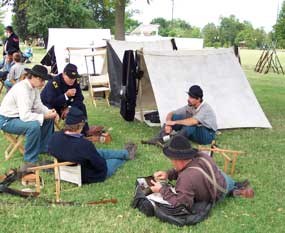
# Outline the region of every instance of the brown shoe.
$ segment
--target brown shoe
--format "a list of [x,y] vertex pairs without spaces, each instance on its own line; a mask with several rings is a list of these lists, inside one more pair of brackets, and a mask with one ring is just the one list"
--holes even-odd
[[233,196],[236,197],[252,198],[254,197],[254,190],[251,188],[246,188],[244,189],[237,189],[233,190]]

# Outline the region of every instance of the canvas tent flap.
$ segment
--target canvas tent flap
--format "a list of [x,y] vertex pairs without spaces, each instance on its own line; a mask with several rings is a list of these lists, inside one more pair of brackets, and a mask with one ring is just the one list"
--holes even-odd
[[187,104],[187,96],[186,92],[190,86],[197,84],[201,86],[204,92],[204,99],[215,109],[219,129],[256,127],[271,128],[271,126],[265,115],[254,94],[245,75],[234,54],[232,49],[213,49],[173,51],[157,51],[145,49],[143,51],[144,67],[151,84],[157,106],[160,116],[161,124],[164,123],[167,113],[180,107]]
[[[49,28],[49,32],[48,45],[47,50],[53,46],[57,61],[58,71],[61,72],[68,61],[67,58],[70,58],[70,62],[71,62],[77,65],[80,74],[86,74],[86,64],[84,54],[94,52],[95,48],[100,48],[106,46],[106,40],[110,40],[111,36],[110,29],[86,29],[64,28]],[[97,67],[99,67],[102,61],[98,62]]]
[[[167,51],[172,50],[172,45],[170,40],[166,40],[143,42],[136,42],[120,41],[112,40],[107,43],[108,71],[109,75],[111,88],[110,101],[112,105],[120,105],[120,92],[122,80],[122,63],[125,50],[132,50],[134,51],[142,49],[147,49]],[[154,97],[151,98],[154,99]]]

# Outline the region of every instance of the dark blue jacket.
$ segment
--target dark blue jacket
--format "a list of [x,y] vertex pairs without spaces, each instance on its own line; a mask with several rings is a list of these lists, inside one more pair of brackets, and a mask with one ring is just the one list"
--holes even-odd
[[55,157],[61,162],[68,161],[76,163],[81,164],[82,183],[87,183],[102,182],[106,179],[107,173],[107,169],[106,160],[100,156],[93,143],[87,140],[82,137],[76,137],[69,135],[64,134],[64,132],[60,131],[62,132],[57,132],[53,134],[48,144],[48,152]]
[[[71,86],[67,85],[64,81],[62,75],[63,74],[60,74],[48,81],[41,93],[41,99],[44,105],[48,107],[50,109],[55,109],[60,116],[62,110],[67,107],[69,106],[73,106],[79,108],[84,114],[87,118],[87,115],[86,108],[83,102],[84,98],[79,84],[77,81]],[[70,97],[67,101],[64,94],[68,89],[73,89],[71,88],[76,88],[76,93],[74,97]]]
[[19,40],[18,36],[14,33],[12,33],[7,39],[4,44],[6,44],[5,49],[7,50],[3,52],[5,53],[3,54],[7,54],[8,51],[12,49],[17,50],[15,51],[20,51],[19,44]]

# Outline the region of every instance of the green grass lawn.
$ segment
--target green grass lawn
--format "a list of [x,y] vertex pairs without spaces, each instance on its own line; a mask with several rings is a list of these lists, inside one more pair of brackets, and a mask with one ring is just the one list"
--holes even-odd
[[[52,174],[41,173],[46,183],[39,199],[33,200],[25,200],[17,197],[1,194],[0,207],[0,232],[6,233],[11,232],[118,232],[126,233],[135,232],[145,233],[160,232],[202,232],[242,232],[246,233],[265,232],[285,232],[285,190],[285,181],[283,177],[285,173],[284,153],[285,149],[285,125],[284,121],[285,111],[284,105],[285,89],[285,76],[272,74],[264,75],[255,73],[253,69],[262,51],[246,50],[241,50],[241,58],[244,69],[250,83],[265,113],[272,125],[273,129],[247,129],[225,130],[218,138],[218,145],[223,148],[247,152],[239,157],[234,178],[238,180],[249,178],[256,194],[254,199],[229,199],[217,204],[206,221],[194,226],[180,228],[160,221],[154,218],[148,218],[129,206],[133,196],[135,179],[139,176],[149,175],[159,169],[166,169],[170,167],[170,163],[158,148],[140,144],[141,138],[148,138],[157,132],[158,128],[150,128],[138,122],[127,123],[120,117],[118,108],[113,107],[107,108],[104,104],[96,108],[92,106],[86,93],[86,103],[88,110],[90,124],[101,124],[107,128],[112,127],[113,142],[108,145],[97,145],[101,148],[122,148],[125,142],[131,140],[139,144],[138,153],[136,160],[128,162],[116,172],[114,176],[102,183],[87,185],[80,188],[68,183],[62,183],[62,200],[83,203],[103,199],[118,198],[118,204],[97,205],[92,207],[83,205],[71,206],[63,206],[49,205],[44,201],[54,199],[54,183]],[[0,134],[1,162],[0,173],[6,172],[8,168],[18,167],[22,161],[22,156],[18,154],[8,161],[4,161],[4,149],[8,144]],[[43,50],[34,49],[35,55],[32,66],[44,54]],[[285,57],[281,52],[280,59],[283,65]],[[221,159],[217,156],[217,161],[221,166]],[[18,183],[14,187],[21,187]]]

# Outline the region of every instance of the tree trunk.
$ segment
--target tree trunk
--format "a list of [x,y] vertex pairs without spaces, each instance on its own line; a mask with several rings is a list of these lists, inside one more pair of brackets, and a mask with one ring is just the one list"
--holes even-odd
[[115,12],[115,39],[118,40],[125,40],[125,27],[124,23],[125,19],[125,10],[126,0],[118,0],[116,1]]

